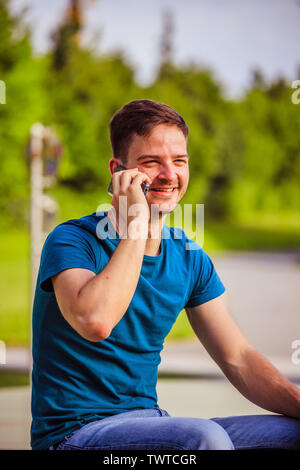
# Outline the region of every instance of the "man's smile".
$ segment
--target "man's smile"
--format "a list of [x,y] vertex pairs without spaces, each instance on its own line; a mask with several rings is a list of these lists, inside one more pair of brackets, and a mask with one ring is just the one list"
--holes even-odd
[[175,186],[170,187],[160,187],[150,188],[150,191],[154,192],[158,195],[167,196],[173,194],[178,187],[177,186]]

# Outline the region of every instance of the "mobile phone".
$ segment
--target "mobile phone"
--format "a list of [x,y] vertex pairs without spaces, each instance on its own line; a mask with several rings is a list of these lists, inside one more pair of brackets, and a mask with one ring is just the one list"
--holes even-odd
[[[141,184],[141,186],[145,196],[147,195],[149,188],[149,183],[145,182]],[[113,194],[113,189],[112,178],[111,180],[108,189],[108,193],[111,197]],[[126,170],[126,167],[120,165],[115,168],[114,173],[119,171]]]

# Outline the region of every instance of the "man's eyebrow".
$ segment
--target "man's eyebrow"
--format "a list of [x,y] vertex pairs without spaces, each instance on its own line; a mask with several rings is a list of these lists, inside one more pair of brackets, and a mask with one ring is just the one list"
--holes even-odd
[[[148,158],[155,158],[159,159],[162,158],[158,155],[154,155],[142,154],[144,155],[140,155],[137,159],[137,161]],[[187,154],[182,154],[180,155],[176,155],[172,157],[173,159],[182,158],[189,158],[189,155]]]

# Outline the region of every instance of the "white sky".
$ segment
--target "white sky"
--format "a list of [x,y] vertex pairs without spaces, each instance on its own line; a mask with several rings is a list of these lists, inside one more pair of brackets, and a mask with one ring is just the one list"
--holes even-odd
[[[268,79],[282,74],[292,81],[300,78],[300,56],[299,52],[300,34],[300,0],[98,0],[90,1],[86,0],[84,38],[95,45],[103,53],[118,49],[124,50],[127,58],[136,70],[136,79],[142,84],[148,84],[155,76],[159,59],[159,47],[163,24],[163,13],[166,8],[172,9],[174,19],[173,58],[178,65],[191,61],[201,64],[212,69],[217,79],[221,80],[231,95],[239,95],[249,83],[252,68],[259,67]],[[33,41],[36,52],[44,52],[50,46],[49,34],[62,19],[68,0],[12,0],[13,9],[19,11],[22,6],[30,6],[25,18],[33,27]],[[101,33],[96,40],[96,32]]]

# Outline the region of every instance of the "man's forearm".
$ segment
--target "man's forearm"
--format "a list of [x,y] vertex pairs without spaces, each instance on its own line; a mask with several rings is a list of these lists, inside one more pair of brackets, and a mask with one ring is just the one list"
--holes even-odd
[[128,238],[121,240],[109,262],[101,272],[85,284],[78,294],[78,302],[82,307],[78,310],[82,312],[82,321],[87,323],[88,328],[94,331],[95,337],[99,334],[99,338],[107,337],[114,326],[119,322],[126,311],[134,294],[138,282],[144,255],[145,245],[145,240],[142,239],[134,240]]
[[261,354],[253,348],[249,348],[244,352],[242,360],[239,363],[223,365],[222,369],[229,380],[245,397],[254,403],[263,408],[273,412],[297,418],[300,418],[300,390],[288,380]]

